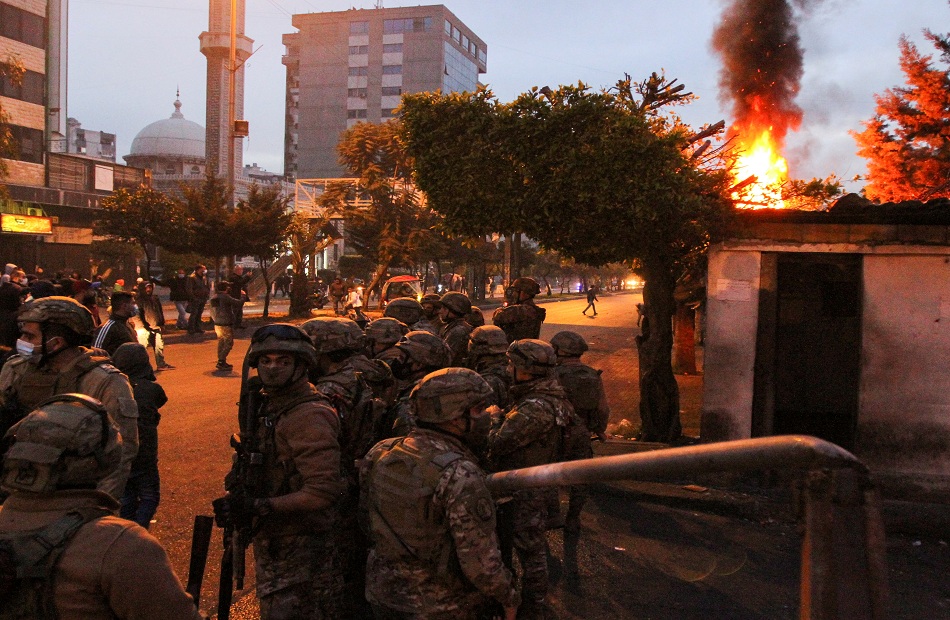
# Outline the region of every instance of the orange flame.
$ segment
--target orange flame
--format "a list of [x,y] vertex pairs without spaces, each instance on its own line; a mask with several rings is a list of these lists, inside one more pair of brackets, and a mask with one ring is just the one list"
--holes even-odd
[[737,201],[739,207],[758,209],[763,208],[784,208],[785,204],[781,196],[781,187],[788,177],[788,166],[786,160],[780,154],[779,144],[773,136],[771,127],[764,129],[749,128],[737,133],[738,147],[741,153],[737,159],[734,177],[736,185],[731,197]]

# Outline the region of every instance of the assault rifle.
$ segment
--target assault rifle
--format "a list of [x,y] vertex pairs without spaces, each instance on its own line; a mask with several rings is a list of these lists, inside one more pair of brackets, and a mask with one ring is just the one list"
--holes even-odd
[[218,619],[229,620],[233,590],[244,590],[245,558],[246,551],[256,530],[254,516],[246,507],[246,499],[261,497],[264,456],[260,450],[257,437],[259,415],[265,403],[261,393],[262,384],[257,377],[248,379],[248,364],[245,360],[242,375],[242,388],[239,403],[239,433],[232,436],[231,445],[235,452],[232,469],[225,479],[225,487],[229,494],[229,517],[225,523],[219,523],[223,528],[224,552],[222,556],[218,608]]

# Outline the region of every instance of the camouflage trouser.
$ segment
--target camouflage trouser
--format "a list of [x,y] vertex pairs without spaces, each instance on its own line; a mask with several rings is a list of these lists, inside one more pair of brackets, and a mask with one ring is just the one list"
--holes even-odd
[[329,533],[321,536],[309,536],[301,535],[266,537],[259,536],[254,539],[254,548],[257,588],[262,620],[332,620],[349,617],[344,602],[344,588],[341,564],[335,539]]
[[517,551],[522,570],[521,583],[521,594],[523,602],[529,604],[539,604],[545,600],[548,587],[547,552],[547,542],[545,532],[547,510],[545,491],[517,491],[512,501],[498,506],[497,515],[500,544],[504,562],[510,570],[512,566],[512,549]]

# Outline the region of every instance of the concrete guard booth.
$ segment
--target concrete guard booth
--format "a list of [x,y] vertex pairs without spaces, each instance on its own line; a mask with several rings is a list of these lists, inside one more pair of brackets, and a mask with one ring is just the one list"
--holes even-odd
[[875,205],[854,194],[842,198],[827,212],[768,210],[742,212],[735,235],[710,249],[701,436],[706,442],[795,433],[814,435],[852,451],[871,468],[873,478],[892,496],[950,498],[950,199]]

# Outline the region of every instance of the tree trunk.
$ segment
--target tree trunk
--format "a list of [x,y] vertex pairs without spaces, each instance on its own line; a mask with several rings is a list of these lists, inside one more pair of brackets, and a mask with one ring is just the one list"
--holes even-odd
[[676,304],[674,338],[673,366],[675,374],[697,374],[695,347],[695,312],[684,303],[680,302]]
[[259,258],[258,262],[265,284],[265,293],[262,317],[265,320],[269,318],[269,308],[271,289],[271,284],[268,271],[268,261],[262,258]]
[[[378,265],[372,280],[366,288],[364,289],[365,293],[364,307],[369,311],[369,304],[370,292],[374,290],[381,282],[391,265],[392,261],[389,261]],[[379,305],[381,304],[381,294],[376,303]]]
[[308,299],[309,294],[307,280],[301,265],[300,269],[295,268],[293,273],[291,285],[291,300],[289,314],[290,318],[304,318],[310,316],[310,309]]
[[662,265],[654,264],[644,264],[645,285],[644,289],[645,317],[641,336],[637,337],[640,378],[640,405],[641,427],[639,439],[645,441],[671,443],[680,438],[682,432],[679,407],[679,392],[672,366],[672,347],[673,343],[672,320],[675,306],[673,295],[675,283],[669,269]]

